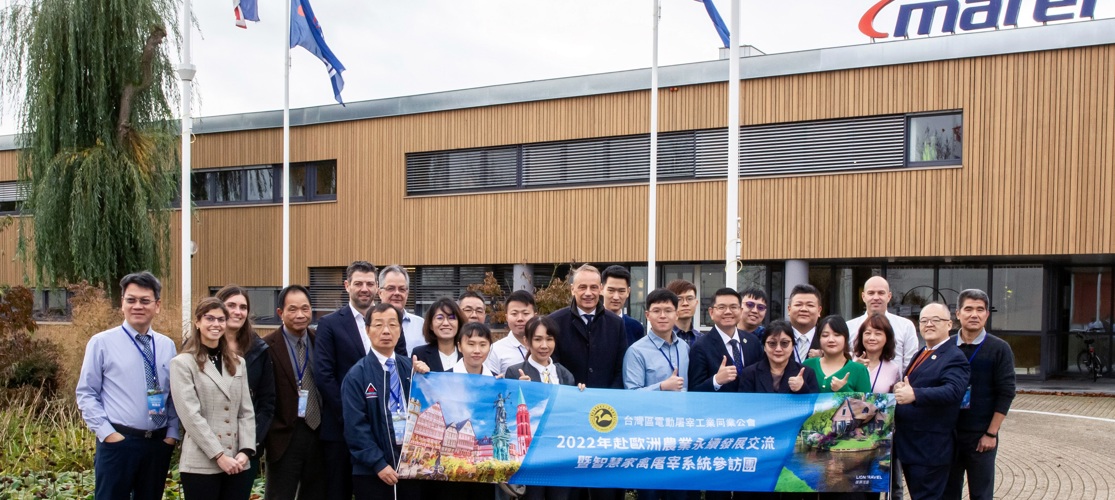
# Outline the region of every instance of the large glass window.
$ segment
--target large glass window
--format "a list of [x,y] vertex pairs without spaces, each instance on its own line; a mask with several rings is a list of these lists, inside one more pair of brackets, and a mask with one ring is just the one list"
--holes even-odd
[[1043,268],[1039,266],[994,267],[992,274],[991,304],[992,308],[991,325],[993,331],[1043,331],[1042,317],[1044,274]]
[[909,164],[960,164],[962,159],[962,148],[963,138],[962,115],[958,113],[913,116],[908,119],[908,150],[907,159]]
[[1009,344],[1014,355],[1015,373],[1021,375],[1039,375],[1042,373],[1041,362],[1041,335],[1035,334],[1000,334],[999,336]]
[[951,311],[955,312],[959,293],[965,289],[973,288],[988,291],[988,266],[949,266],[939,268],[938,285],[939,296],[937,300],[944,300]]
[[930,267],[914,267],[897,266],[888,268],[886,277],[892,291],[892,299],[888,309],[892,313],[910,319],[916,323],[917,318],[920,314],[922,306],[939,299],[934,289],[934,270]]
[[[193,172],[191,179],[191,190],[193,203],[200,205],[275,203],[282,202],[281,182],[282,176],[282,167],[278,165],[231,168]],[[291,200],[297,202],[336,200],[337,180],[336,161],[330,161],[291,163],[290,182]]]
[[831,314],[838,314],[847,319],[858,317],[866,311],[866,307],[862,299],[862,293],[864,284],[870,277],[882,275],[881,267],[869,266],[847,266],[836,268],[835,285],[835,303]]

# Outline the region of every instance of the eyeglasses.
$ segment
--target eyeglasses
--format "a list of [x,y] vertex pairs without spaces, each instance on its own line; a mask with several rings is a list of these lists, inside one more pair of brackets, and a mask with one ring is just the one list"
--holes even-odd
[[124,303],[128,305],[134,305],[139,304],[143,306],[150,306],[157,301],[147,298],[140,299],[133,297],[127,297],[123,299]]
[[752,309],[756,310],[760,312],[764,312],[767,310],[767,306],[765,304],[761,304],[753,301],[747,301],[743,303],[748,309]]
[[937,324],[944,322],[951,322],[951,320],[946,318],[923,318],[919,320],[919,324],[925,326],[929,325],[930,323]]
[[679,303],[694,303],[698,300],[696,296],[679,296]]
[[382,290],[387,292],[390,294],[399,293],[406,294],[409,289],[405,286],[395,286],[393,285],[382,288]]
[[654,308],[647,311],[652,315],[656,316],[660,316],[672,314],[676,312],[676,309],[672,308]]
[[433,319],[436,321],[453,321],[457,320],[456,315],[452,314],[436,314]]
[[472,307],[466,307],[462,308],[462,312],[467,315],[476,314],[482,314],[487,310],[483,307],[474,308]]
[[210,315],[203,315],[202,318],[205,321],[211,323],[227,323],[227,317],[218,317]]
[[789,341],[783,341],[779,342],[766,342],[765,344],[767,348],[773,350],[781,348],[782,349],[787,349],[793,344]]
[[740,310],[740,306],[736,305],[729,305],[721,304],[719,305],[713,306],[713,309],[717,311],[722,313],[728,311],[736,312]]

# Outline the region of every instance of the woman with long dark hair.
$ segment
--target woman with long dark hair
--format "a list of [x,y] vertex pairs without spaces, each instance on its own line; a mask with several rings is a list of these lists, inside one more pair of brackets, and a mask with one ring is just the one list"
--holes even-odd
[[[255,415],[255,437],[257,453],[251,457],[250,467],[253,478],[259,474],[263,443],[274,416],[276,394],[273,363],[267,352],[269,347],[255,331],[251,316],[251,306],[247,289],[231,283],[219,290],[215,296],[227,308],[228,314],[224,338],[233,352],[243,358],[247,365],[247,373],[251,399]],[[250,495],[252,483],[246,483],[244,495]]]
[[179,466],[184,497],[188,499],[230,499],[243,500],[249,498],[243,491],[249,491],[255,475],[250,469],[250,458],[256,450],[254,414],[244,359],[233,351],[224,335],[229,312],[217,298],[207,298],[200,301],[194,311],[194,332],[185,341],[182,351],[170,363],[171,396],[185,432]]
[[816,327],[820,340],[822,356],[805,359],[803,365],[814,371],[821,392],[829,393],[846,392],[871,392],[870,382],[866,368],[861,364],[852,361],[850,346],[850,334],[846,322],[838,314],[823,317]]
[[426,363],[431,371],[438,372],[451,371],[452,367],[457,363],[461,356],[456,344],[457,336],[464,323],[461,311],[455,301],[449,298],[441,298],[434,302],[427,311],[424,317],[423,334],[426,345],[415,348],[412,353],[417,359]]

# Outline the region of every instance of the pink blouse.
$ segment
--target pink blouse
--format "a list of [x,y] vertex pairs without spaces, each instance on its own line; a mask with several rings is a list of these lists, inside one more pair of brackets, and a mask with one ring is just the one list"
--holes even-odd
[[897,364],[892,361],[887,361],[883,360],[875,369],[868,368],[869,378],[872,384],[872,392],[877,393],[889,393],[893,392],[893,386],[899,381],[901,375]]

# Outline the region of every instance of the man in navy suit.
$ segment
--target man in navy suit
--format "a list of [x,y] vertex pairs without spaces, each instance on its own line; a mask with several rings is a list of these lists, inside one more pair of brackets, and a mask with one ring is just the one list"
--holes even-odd
[[349,304],[320,319],[317,331],[317,339],[313,365],[314,375],[323,403],[322,420],[320,430],[326,462],[326,479],[328,486],[326,499],[348,499],[352,497],[351,471],[348,448],[344,439],[340,390],[342,381],[350,369],[371,350],[371,342],[365,331],[365,317],[372,306],[378,290],[375,266],[365,261],[355,261],[347,267],[344,285],[349,297]]
[[757,362],[763,355],[759,339],[750,333],[737,329],[738,318],[741,313],[741,295],[731,288],[721,288],[715,292],[713,305],[708,309],[715,326],[695,341],[691,349],[688,375],[689,390],[699,392],[736,392],[738,388],[737,376],[744,366]]
[[954,455],[954,436],[962,399],[969,381],[970,368],[967,360],[954,342],[948,342],[951,322],[949,308],[939,303],[932,303],[922,309],[919,322],[926,345],[906,369],[903,380],[894,386],[896,403],[894,445],[906,482],[908,493],[913,500],[940,499],[944,493]]

